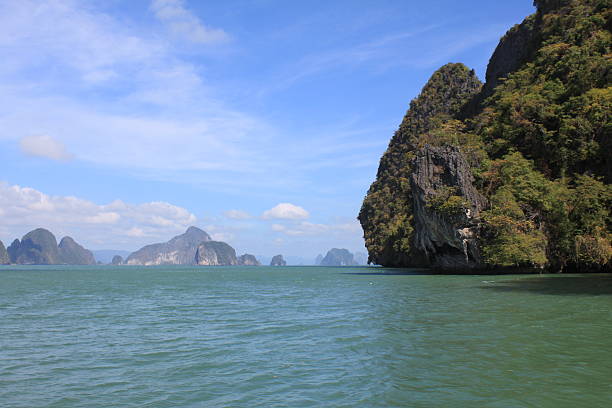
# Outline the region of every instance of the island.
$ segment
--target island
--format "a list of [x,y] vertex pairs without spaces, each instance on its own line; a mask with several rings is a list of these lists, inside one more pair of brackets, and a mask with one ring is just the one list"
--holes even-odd
[[610,113],[612,109],[612,90],[610,83],[609,11],[602,1],[536,0],[537,12],[509,30],[499,43],[488,64],[485,83],[481,83],[474,71],[459,63],[450,63],[436,71],[410,106],[381,159],[376,177],[363,202],[358,218],[362,226],[370,263],[391,267],[428,267],[436,271],[510,270],[532,272],[599,272],[611,270],[612,249],[610,229],[610,211],[612,207],[612,138],[610,132]]

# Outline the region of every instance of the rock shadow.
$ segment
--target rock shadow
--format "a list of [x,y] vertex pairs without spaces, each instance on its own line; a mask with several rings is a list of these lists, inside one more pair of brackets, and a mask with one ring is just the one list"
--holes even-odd
[[612,295],[612,274],[588,274],[583,275],[577,275],[565,276],[561,275],[537,277],[496,282],[492,284],[479,286],[481,288],[498,292],[527,292],[552,295]]

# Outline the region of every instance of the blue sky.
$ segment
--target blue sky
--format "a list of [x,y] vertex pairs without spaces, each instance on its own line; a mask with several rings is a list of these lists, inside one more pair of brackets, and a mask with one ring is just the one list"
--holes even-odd
[[0,0],[0,50],[4,60],[0,71],[0,239],[6,243],[39,225],[51,229],[58,237],[68,234],[92,249],[136,249],[144,244],[169,239],[193,223],[234,246],[240,253],[300,255],[309,258],[334,246],[363,251],[362,231],[355,219],[363,198],[375,176],[378,161],[409,105],[434,70],[449,62],[463,62],[484,78],[487,61],[503,33],[534,11],[531,0],[518,0],[509,2],[432,0],[428,1],[262,1],[129,0],[85,1],[69,0]]

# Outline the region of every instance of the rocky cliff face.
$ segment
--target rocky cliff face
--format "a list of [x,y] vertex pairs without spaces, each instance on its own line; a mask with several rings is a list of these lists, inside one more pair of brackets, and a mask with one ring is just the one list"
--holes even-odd
[[437,147],[426,145],[417,151],[412,163],[411,185],[413,201],[414,227],[413,263],[422,265],[445,268],[469,269],[483,266],[479,252],[477,238],[480,212],[486,206],[486,201],[473,185],[474,178],[470,166],[459,148],[454,146]]
[[60,256],[55,236],[47,230],[40,228],[25,234],[20,242],[17,238],[9,247],[8,252],[12,263],[18,264],[41,265],[61,264]]
[[199,245],[203,242],[211,241],[211,237],[207,233],[196,227],[189,227],[184,234],[179,235],[164,243],[159,243],[146,246],[128,256],[125,263],[129,265],[192,265],[196,263],[196,252]]
[[260,266],[261,264],[254,255],[248,254],[244,254],[239,257],[238,256],[237,263],[238,265],[249,266]]
[[121,265],[124,263],[124,259],[120,255],[117,255],[113,256],[111,263],[113,265]]
[[286,261],[284,260],[282,255],[277,255],[273,257],[271,261],[270,266],[286,266]]
[[323,266],[353,266],[357,264],[354,259],[354,255],[346,249],[333,248],[327,252],[326,256],[322,259],[320,265]]
[[472,71],[460,64],[449,64],[436,71],[410,107],[381,160],[376,178],[369,190],[359,214],[370,262],[393,267],[427,266],[442,269],[463,269],[509,267],[525,270],[580,271],[612,270],[612,227],[609,220],[612,203],[611,115],[612,100],[610,2],[601,0],[534,0],[539,11],[508,31],[495,50],[487,69],[486,84],[482,86]]
[[63,237],[58,247],[60,260],[62,263],[70,265],[92,265],[96,264],[93,254],[88,250],[81,246],[70,237]]
[[462,64],[447,64],[434,73],[417,98],[410,103],[410,107],[381,160],[375,181],[370,188],[364,201],[358,218],[362,226],[370,263],[387,266],[400,266],[413,265],[415,257],[411,247],[414,236],[413,203],[410,179],[412,171],[411,160],[421,144],[420,136],[426,134],[436,127],[438,122],[458,115],[466,104],[470,102],[483,86],[473,72]]
[[215,241],[209,241],[203,242],[198,246],[195,256],[195,262],[197,265],[214,266],[225,266],[238,265],[238,262],[234,248],[227,244],[227,243]]
[[10,259],[7,250],[1,240],[0,243],[0,265],[5,265],[10,264]]
[[315,261],[314,265],[320,265],[322,260],[324,259],[322,258],[324,258],[322,254],[318,254],[316,258],[315,257]]

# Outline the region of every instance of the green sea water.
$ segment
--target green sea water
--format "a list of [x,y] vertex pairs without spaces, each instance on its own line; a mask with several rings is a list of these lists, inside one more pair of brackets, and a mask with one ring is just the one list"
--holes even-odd
[[612,277],[604,275],[486,276],[439,276],[376,268],[264,267],[4,267],[0,268],[0,407],[573,407],[612,407]]

